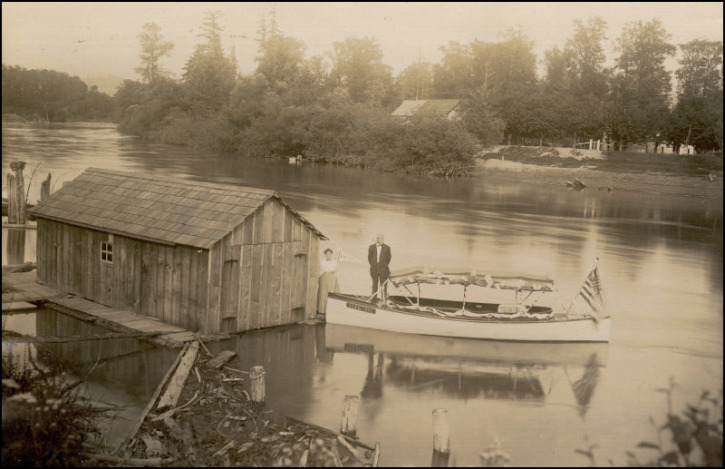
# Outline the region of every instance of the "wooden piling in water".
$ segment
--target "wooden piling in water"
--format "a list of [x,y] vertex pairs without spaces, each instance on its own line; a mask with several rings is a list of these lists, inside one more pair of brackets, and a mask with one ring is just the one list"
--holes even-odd
[[251,399],[253,402],[257,402],[261,403],[265,402],[265,371],[263,366],[253,366],[249,376],[251,384]]
[[359,403],[360,399],[358,395],[348,395],[344,397],[340,432],[344,435],[352,437],[356,437],[356,427],[358,415]]
[[24,180],[23,172],[26,162],[10,162],[10,168],[15,174],[8,173],[7,177],[8,209],[8,224],[26,224],[25,204],[26,205],[25,197]]
[[447,467],[450,454],[450,426],[448,416],[448,410],[440,408],[432,411],[433,418],[433,454],[431,467]]
[[40,201],[41,202],[48,198],[50,195],[50,191],[51,177],[52,179],[51,173],[48,173],[47,179],[41,183],[40,196],[39,202]]

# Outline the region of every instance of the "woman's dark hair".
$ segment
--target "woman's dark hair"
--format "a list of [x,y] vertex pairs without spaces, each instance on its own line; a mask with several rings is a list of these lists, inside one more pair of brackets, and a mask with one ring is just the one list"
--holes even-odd
[[334,253],[332,249],[328,248],[324,250],[323,253],[324,254],[325,254],[329,251],[330,253]]

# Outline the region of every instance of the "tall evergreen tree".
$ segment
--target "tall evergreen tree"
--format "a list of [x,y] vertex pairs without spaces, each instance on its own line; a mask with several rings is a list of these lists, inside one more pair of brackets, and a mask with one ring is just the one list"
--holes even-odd
[[167,74],[167,70],[158,62],[161,58],[168,55],[175,45],[170,41],[165,40],[163,36],[160,32],[161,28],[155,23],[146,23],[143,27],[142,31],[139,35],[141,46],[141,65],[135,69],[136,73],[140,75],[144,83],[150,83],[158,78]]
[[210,115],[222,108],[229,100],[229,94],[235,85],[236,73],[234,62],[224,54],[220,36],[224,28],[218,23],[219,13],[210,11],[205,13],[199,36],[205,40],[196,46],[192,56],[188,59],[184,68],[183,81],[185,85],[187,103],[193,114]]

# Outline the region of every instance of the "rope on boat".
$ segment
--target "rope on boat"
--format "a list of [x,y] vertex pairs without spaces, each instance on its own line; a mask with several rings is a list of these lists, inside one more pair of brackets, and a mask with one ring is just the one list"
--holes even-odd
[[543,320],[550,319],[553,313],[530,313],[526,312],[510,313],[476,313],[466,310],[459,310],[455,312],[448,312],[442,311],[430,306],[423,307],[414,305],[409,306],[388,301],[387,305],[396,307],[407,310],[412,310],[430,313],[443,317],[467,317],[481,319],[516,319],[521,318]]

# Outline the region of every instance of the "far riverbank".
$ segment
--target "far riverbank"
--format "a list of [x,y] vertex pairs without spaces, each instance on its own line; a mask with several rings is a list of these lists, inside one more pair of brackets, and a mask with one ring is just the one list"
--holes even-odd
[[625,153],[606,154],[598,151],[539,147],[499,146],[479,152],[471,176],[525,182],[540,185],[557,185],[563,187],[576,178],[586,185],[588,190],[644,191],[650,194],[671,195],[702,198],[723,201],[723,180],[722,157],[707,155],[672,155]]
[[529,182],[540,185],[557,185],[565,187],[567,182],[577,178],[588,186],[583,190],[641,191],[655,194],[705,198],[722,203],[723,197],[723,171],[714,172],[712,182],[708,176],[690,176],[662,173],[637,173],[604,171],[588,165],[575,168],[567,168],[537,165],[491,159],[477,159],[475,168],[472,174],[474,177],[503,179],[520,182]]

